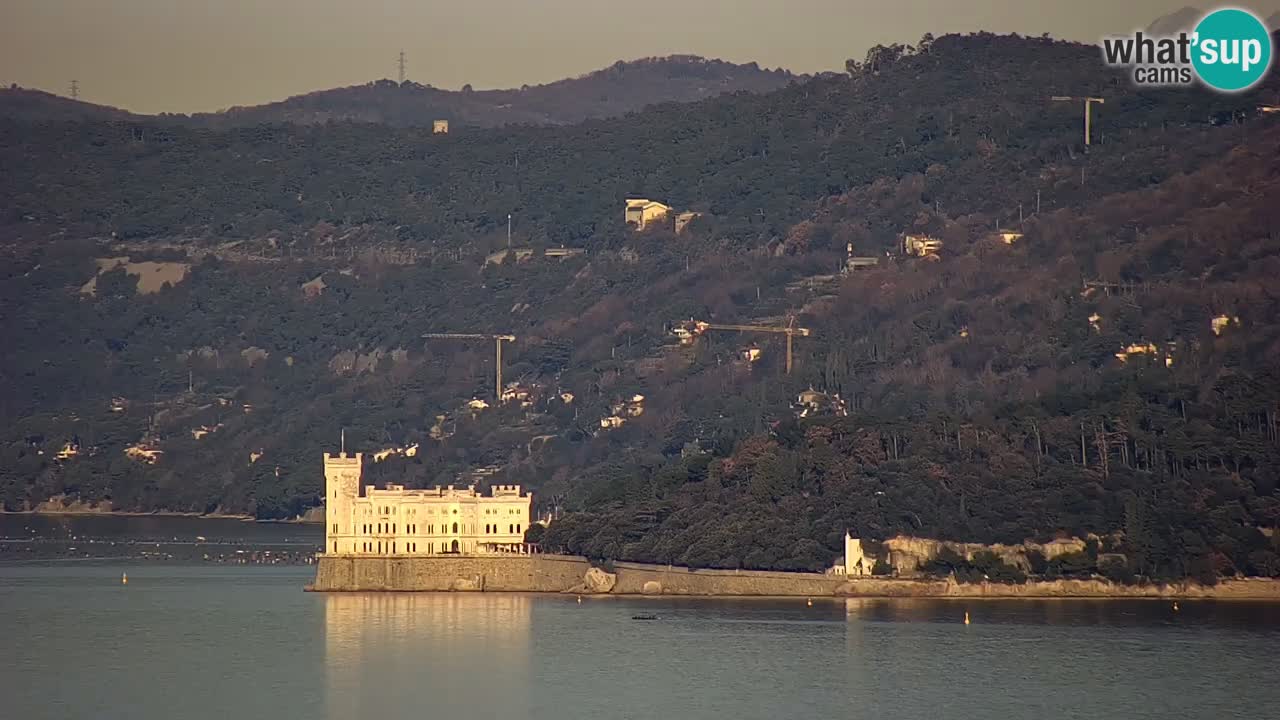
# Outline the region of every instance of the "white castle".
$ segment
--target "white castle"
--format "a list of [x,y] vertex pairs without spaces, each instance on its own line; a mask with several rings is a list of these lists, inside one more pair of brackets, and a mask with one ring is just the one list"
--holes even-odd
[[531,550],[524,542],[524,533],[530,525],[532,493],[522,494],[520,485],[493,485],[489,497],[478,493],[473,485],[461,490],[451,486],[428,489],[411,489],[392,484],[381,490],[371,485],[361,487],[363,454],[324,453],[324,466],[326,485],[326,553],[333,555],[410,555],[526,553]]

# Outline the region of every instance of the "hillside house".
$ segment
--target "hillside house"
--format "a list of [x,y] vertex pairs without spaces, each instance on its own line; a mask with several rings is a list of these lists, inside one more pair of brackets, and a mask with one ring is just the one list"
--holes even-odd
[[694,321],[680,322],[672,328],[671,332],[677,338],[680,345],[685,346],[691,345],[696,341],[699,331]]
[[503,404],[517,402],[523,407],[528,407],[532,406],[532,397],[533,389],[523,384],[516,382],[512,382],[507,384],[501,395],[501,400]]
[[[1136,356],[1145,356],[1156,357],[1159,353],[1159,348],[1153,343],[1148,342],[1146,343],[1136,343],[1130,344],[1114,355],[1123,363]],[[1174,360],[1172,353],[1167,348],[1163,358],[1163,364],[1167,367],[1172,367]]]
[[877,266],[879,262],[879,258],[874,256],[855,256],[852,242],[846,244],[846,258],[842,272],[846,275],[860,268]]
[[903,252],[909,256],[918,257],[923,257],[935,255],[940,251],[943,246],[942,240],[925,235],[904,234],[903,239]]
[[700,213],[689,211],[680,213],[676,216],[674,225],[676,234],[681,234],[689,224],[695,219],[700,216]]
[[130,459],[148,464],[156,464],[163,454],[162,450],[155,449],[141,444],[137,444],[127,448],[123,451]]
[[638,394],[634,394],[629,400],[614,404],[611,409],[614,415],[624,418],[632,418],[641,416],[644,412],[644,408],[645,396]]
[[1211,321],[1211,330],[1215,336],[1221,336],[1224,330],[1229,326],[1240,323],[1238,316],[1230,316],[1223,314],[1215,317]]
[[798,418],[814,417],[821,415],[848,416],[847,408],[844,402],[838,395],[830,394],[810,388],[799,394],[793,408]]
[[66,461],[79,455],[79,445],[75,442],[67,442],[59,452],[55,456],[56,459],[60,461]]
[[1012,245],[1023,237],[1023,233],[1014,231],[1005,230],[995,232],[993,236],[995,238],[1007,245]]
[[642,231],[652,223],[667,218],[672,208],[662,203],[642,198],[628,198],[626,202],[624,219],[626,223],[638,231]]
[[202,439],[206,436],[215,432],[222,427],[221,423],[214,425],[202,425],[190,430],[193,439],[198,440]]
[[449,120],[438,119],[433,121],[432,130],[434,134],[449,134]]

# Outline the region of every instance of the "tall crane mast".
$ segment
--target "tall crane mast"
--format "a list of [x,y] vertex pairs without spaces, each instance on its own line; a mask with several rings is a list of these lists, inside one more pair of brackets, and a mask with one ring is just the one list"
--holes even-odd
[[790,375],[793,365],[793,338],[797,336],[808,337],[813,334],[808,328],[796,327],[793,315],[785,326],[767,326],[726,324],[710,323],[702,321],[691,321],[691,329],[684,329],[684,333],[677,331],[676,335],[695,337],[709,330],[724,331],[759,332],[779,334],[784,334],[786,338],[786,373]]
[[495,344],[495,402],[501,402],[503,385],[502,380],[502,342],[514,342],[517,338],[511,334],[482,334],[460,333],[428,333],[421,336],[425,339],[477,340],[493,340]]
[[1105,104],[1105,98],[1095,97],[1059,96],[1053,96],[1052,100],[1058,102],[1064,102],[1083,101],[1084,113],[1084,142],[1086,146],[1091,146],[1091,105],[1096,103],[1099,104]]

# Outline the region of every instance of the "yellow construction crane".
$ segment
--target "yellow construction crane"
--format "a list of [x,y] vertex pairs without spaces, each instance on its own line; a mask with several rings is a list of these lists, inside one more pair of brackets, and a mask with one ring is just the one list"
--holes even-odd
[[692,321],[673,330],[684,344],[692,343],[697,336],[711,330],[724,331],[759,332],[781,334],[786,335],[786,373],[790,375],[793,365],[793,340],[794,336],[808,337],[812,334],[809,329],[795,326],[795,319],[793,315],[785,326],[770,326],[719,324],[700,321]]
[[481,340],[493,340],[495,344],[495,404],[501,401],[503,387],[502,378],[502,342],[514,342],[517,338],[511,334],[478,334],[456,333],[428,333],[421,336],[425,339]]
[[1053,96],[1052,101],[1083,101],[1084,105],[1084,139],[1086,147],[1091,144],[1091,105],[1095,103],[1100,104],[1105,104],[1105,99],[1097,97],[1057,96]]

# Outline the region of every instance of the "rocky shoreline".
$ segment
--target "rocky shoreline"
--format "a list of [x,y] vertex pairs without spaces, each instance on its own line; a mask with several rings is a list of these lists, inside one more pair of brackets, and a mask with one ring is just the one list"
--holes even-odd
[[898,597],[988,599],[1193,599],[1280,601],[1280,580],[1263,578],[1228,579],[1211,586],[1192,582],[1138,585],[1123,585],[1100,579],[1078,580],[1034,580],[1021,584],[983,583],[958,583],[952,578],[939,580],[889,579],[867,579],[852,580],[837,588],[834,594],[839,597],[870,597],[889,598]]

